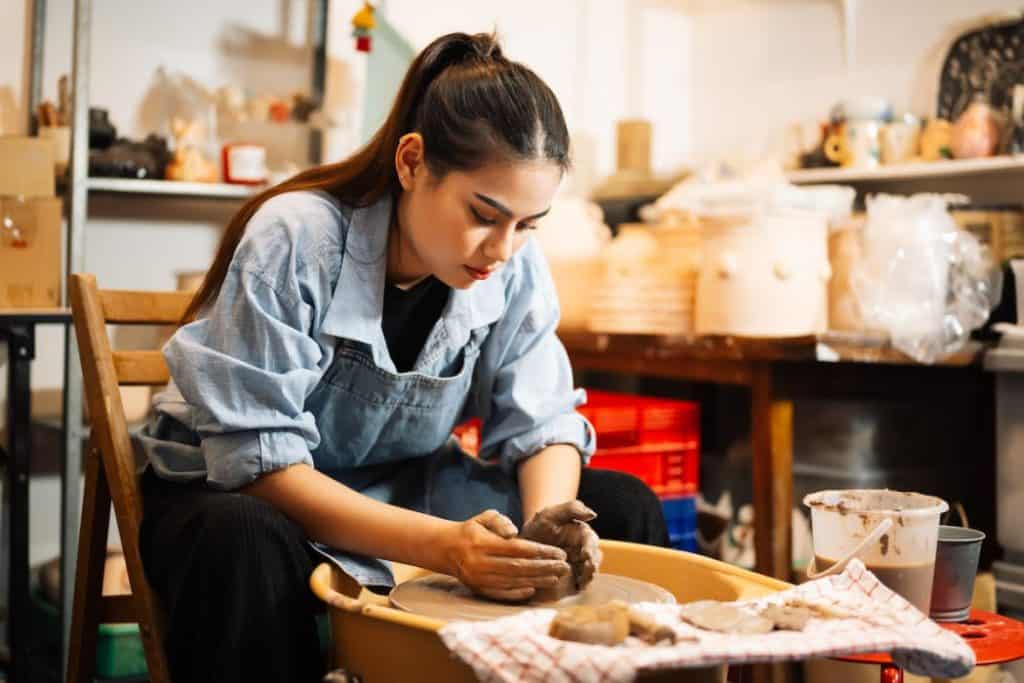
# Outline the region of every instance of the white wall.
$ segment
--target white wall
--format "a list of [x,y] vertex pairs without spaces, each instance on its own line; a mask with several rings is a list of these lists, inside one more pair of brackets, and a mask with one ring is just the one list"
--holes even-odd
[[437,36],[450,31],[485,32],[497,29],[507,57],[529,65],[546,81],[559,98],[573,138],[577,188],[588,190],[615,168],[615,122],[623,117],[642,115],[652,119],[658,142],[651,157],[655,168],[666,172],[679,166],[687,156],[688,131],[686,86],[689,81],[689,16],[658,0],[585,0],[563,1],[537,0],[425,3],[414,0],[387,0],[387,11],[398,28],[420,49]]
[[[589,188],[614,168],[614,121],[625,116],[643,115],[654,122],[654,168],[667,173],[696,160],[755,149],[773,149],[788,123],[824,117],[832,104],[845,95],[878,94],[890,98],[898,108],[931,114],[939,63],[948,40],[972,16],[1015,8],[1020,0],[859,0],[853,65],[845,64],[839,0],[477,0],[434,2],[387,0],[385,12],[418,49],[446,30],[499,31],[509,57],[528,63],[547,81],[561,100],[574,140],[578,188]],[[137,136],[148,132],[146,120],[154,102],[150,88],[159,65],[186,72],[208,87],[237,82],[258,91],[287,92],[307,88],[306,0],[178,0],[174,2],[94,0],[91,101],[108,109],[120,131]],[[206,266],[232,205],[111,197],[94,200],[84,265],[109,287],[171,288],[175,272]],[[27,91],[29,0],[0,0],[0,132],[23,132]],[[348,21],[359,0],[334,0],[330,22],[330,101],[335,109],[357,110],[362,80],[362,57],[352,50]],[[54,97],[58,75],[70,69],[72,0],[48,0],[44,97]],[[56,329],[41,332],[34,372],[37,387],[57,387],[61,381],[62,336]],[[347,147],[344,139],[328,153],[333,159]],[[33,525],[33,549],[43,548],[36,535],[43,532]]]
[[755,0],[719,3],[727,8],[697,13],[693,18],[691,116],[693,157],[704,159],[724,154],[753,154],[777,150],[787,124],[825,118],[831,106],[844,96],[877,95],[890,99],[896,110],[934,116],[939,69],[951,41],[977,18],[988,14],[1019,9],[1020,2],[1008,0],[858,0],[853,33],[855,50],[852,66],[845,62],[841,3],[837,0]]

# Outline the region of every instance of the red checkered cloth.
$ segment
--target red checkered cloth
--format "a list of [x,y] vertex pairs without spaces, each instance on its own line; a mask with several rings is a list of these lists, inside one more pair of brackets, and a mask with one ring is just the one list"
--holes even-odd
[[644,603],[633,606],[674,629],[681,640],[674,645],[649,646],[633,638],[615,647],[566,642],[546,635],[555,611],[551,609],[528,610],[514,616],[483,622],[451,622],[439,631],[446,646],[471,667],[481,681],[494,682],[623,683],[633,681],[640,671],[701,667],[759,662],[777,662],[872,652],[890,652],[897,666],[921,676],[956,678],[969,674],[975,663],[974,652],[959,636],[941,627],[882,584],[862,563],[854,559],[841,574],[816,580],[763,598],[733,603],[754,609],[793,601],[821,607],[830,618],[812,618],[802,632],[780,631],[755,635],[723,634],[698,629],[679,619],[679,605]]

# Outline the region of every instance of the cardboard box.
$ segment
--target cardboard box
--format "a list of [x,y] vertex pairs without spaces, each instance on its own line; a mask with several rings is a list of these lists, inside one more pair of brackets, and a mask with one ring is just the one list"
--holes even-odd
[[[59,306],[62,257],[62,201],[53,197],[20,200],[0,197],[0,308],[47,308]],[[8,220],[17,231],[6,225]]]
[[51,197],[55,195],[55,147],[53,139],[16,136],[0,136],[0,198],[20,196],[29,197]]

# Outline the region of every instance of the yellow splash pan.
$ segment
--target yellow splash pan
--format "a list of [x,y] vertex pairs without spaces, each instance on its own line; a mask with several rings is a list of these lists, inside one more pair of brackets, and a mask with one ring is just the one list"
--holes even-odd
[[[331,666],[342,668],[365,683],[394,683],[402,681],[472,682],[477,680],[470,667],[459,660],[445,647],[438,633],[445,621],[409,613],[389,607],[387,598],[361,588],[354,580],[332,564],[319,564],[312,574],[310,584],[314,594],[328,606],[332,637]],[[637,544],[602,540],[603,571],[654,583],[670,591],[680,603],[704,599],[726,601],[753,598],[789,588],[790,584],[695,554]],[[725,680],[726,666],[668,672],[654,672],[639,677],[638,681],[686,681],[690,683],[720,683]],[[420,568],[395,563],[393,569],[398,584],[430,573]]]

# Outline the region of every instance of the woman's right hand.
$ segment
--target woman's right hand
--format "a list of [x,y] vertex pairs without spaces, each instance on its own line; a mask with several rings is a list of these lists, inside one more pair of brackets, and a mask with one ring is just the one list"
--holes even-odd
[[488,510],[464,522],[454,524],[447,533],[444,542],[449,572],[476,593],[492,599],[509,602],[524,601],[532,597],[537,588],[549,588],[555,586],[559,578],[571,573],[565,552],[560,548],[517,538],[518,530],[511,520],[494,510]]

